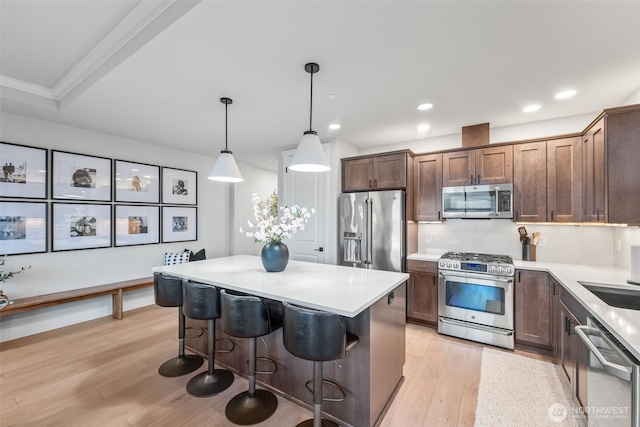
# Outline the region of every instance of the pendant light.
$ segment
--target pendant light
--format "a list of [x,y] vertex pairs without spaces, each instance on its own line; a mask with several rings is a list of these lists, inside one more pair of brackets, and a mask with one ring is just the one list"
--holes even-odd
[[307,63],[304,70],[311,74],[310,109],[310,119],[309,130],[305,131],[289,167],[292,170],[302,172],[325,172],[331,169],[328,163],[320,141],[316,132],[312,130],[312,112],[313,90],[313,75],[319,71],[319,65],[315,63]]
[[228,148],[227,141],[227,136],[228,124],[227,120],[228,112],[228,105],[234,102],[229,98],[224,97],[220,99],[221,103],[225,104],[225,149],[221,151],[221,153],[208,176],[208,179],[224,182],[242,182],[243,179],[232,153]]

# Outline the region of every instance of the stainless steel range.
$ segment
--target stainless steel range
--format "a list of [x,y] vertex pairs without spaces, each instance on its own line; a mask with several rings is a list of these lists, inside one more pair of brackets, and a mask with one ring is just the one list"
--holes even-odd
[[439,272],[438,303],[438,332],[449,335],[511,349],[514,349],[514,283],[515,269],[512,258],[508,256],[459,252],[446,252],[438,261]]

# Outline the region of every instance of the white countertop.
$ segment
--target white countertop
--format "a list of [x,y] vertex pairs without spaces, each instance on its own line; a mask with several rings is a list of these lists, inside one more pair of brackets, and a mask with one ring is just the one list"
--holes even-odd
[[161,272],[220,287],[280,301],[285,301],[312,308],[329,311],[348,317],[354,317],[400,285],[410,277],[407,273],[401,273],[305,262],[290,260],[285,270],[278,273],[266,272],[259,256],[238,255],[234,256],[152,268],[153,272]]
[[[621,285],[629,285],[626,281],[629,277],[629,272],[625,270],[609,267],[541,262],[532,262],[513,259],[515,267],[521,269],[545,271],[549,273],[557,280],[602,324],[640,361],[640,311],[618,308],[607,305],[578,282],[583,281]],[[407,259],[437,262],[441,254],[430,253],[424,254],[416,253],[410,255]]]

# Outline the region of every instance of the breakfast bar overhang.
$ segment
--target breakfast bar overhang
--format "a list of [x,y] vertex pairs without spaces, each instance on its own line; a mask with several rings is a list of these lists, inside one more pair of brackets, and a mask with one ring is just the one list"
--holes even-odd
[[[337,363],[325,363],[324,378],[341,385],[346,391],[346,399],[341,402],[326,401],[323,405],[324,415],[342,424],[354,426],[373,426],[379,424],[403,377],[403,367],[405,360],[406,286],[409,274],[294,261],[290,261],[284,272],[270,274],[264,270],[259,256],[238,255],[234,256],[153,268],[153,271],[244,293],[279,302],[286,302],[339,314],[344,318],[348,330],[360,338],[359,344]],[[312,363],[292,356],[283,346],[281,329],[265,337],[267,345],[258,344],[258,356],[271,358],[278,365],[275,375],[258,375],[258,383],[273,390],[295,402],[311,408],[311,395],[305,387],[305,382],[312,377]],[[237,349],[229,353],[216,353],[216,363],[246,376],[247,341],[226,336],[218,326],[215,337],[233,340]],[[198,338],[187,338],[187,347],[200,354],[206,353],[207,343],[204,335]],[[187,319],[187,326],[205,326],[204,322]]]

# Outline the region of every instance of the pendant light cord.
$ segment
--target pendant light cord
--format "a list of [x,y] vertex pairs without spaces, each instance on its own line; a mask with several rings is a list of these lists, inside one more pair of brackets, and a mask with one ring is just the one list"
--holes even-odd
[[227,139],[228,141],[228,104],[225,103],[225,150],[228,150]]
[[311,78],[310,97],[310,122],[309,131],[312,131],[312,114],[313,94],[313,76],[314,72],[313,71],[309,74],[311,74]]

